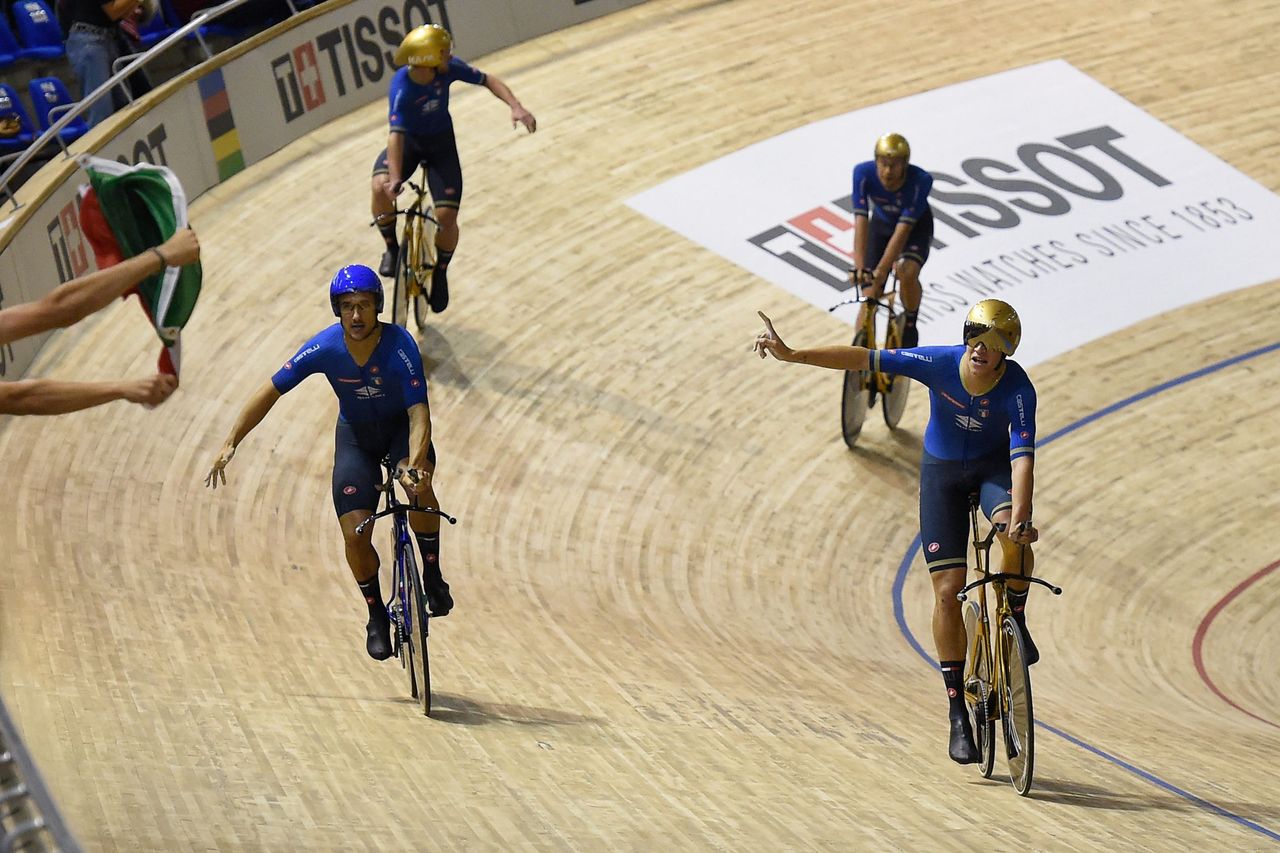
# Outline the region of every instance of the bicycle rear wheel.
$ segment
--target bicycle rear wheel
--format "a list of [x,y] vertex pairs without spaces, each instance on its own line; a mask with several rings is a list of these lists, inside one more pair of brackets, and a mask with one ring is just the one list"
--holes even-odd
[[[871,375],[869,371],[845,371],[843,378],[841,417],[842,435],[847,446],[852,449],[855,445],[866,418],[869,400],[868,388]],[[853,346],[866,346],[868,342],[864,330],[859,330],[854,336],[852,342]]]
[[394,281],[391,305],[391,318],[393,323],[407,328],[409,296],[413,274],[413,262],[412,239],[407,239],[401,243],[399,250],[396,275]]
[[[904,412],[911,383],[909,379],[903,376],[893,376],[889,378],[890,387],[882,396],[882,411],[885,423],[891,430],[896,428]],[[893,349],[900,347],[902,339],[902,330],[905,324],[905,315],[899,314],[890,322],[886,335],[886,348]]]
[[978,768],[984,778],[991,778],[995,760],[995,730],[991,683],[991,670],[987,645],[983,636],[979,636],[980,609],[977,602],[970,600],[963,605],[964,624],[967,638],[967,651],[965,669],[965,698],[979,756]]
[[421,702],[426,717],[431,715],[431,689],[428,644],[428,620],[421,578],[411,542],[406,542],[404,550],[404,566],[409,594],[408,646],[410,650],[409,666],[411,673],[411,684],[418,679],[412,695]]
[[1034,720],[1031,683],[1021,631],[1012,617],[1007,615],[1001,625],[1001,641],[1004,645],[1005,670],[1005,706],[1007,710],[1003,723],[1007,757],[1011,781],[1019,795],[1026,796],[1031,789],[1034,769]]

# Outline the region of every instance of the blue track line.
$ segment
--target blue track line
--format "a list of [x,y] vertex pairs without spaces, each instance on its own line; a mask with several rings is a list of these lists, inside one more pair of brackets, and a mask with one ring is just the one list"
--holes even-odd
[[[1087,751],[1205,810],[1237,823],[1280,843],[1279,833],[1221,807],[1176,786],[1151,773],[1053,726],[1037,720],[1037,727],[1050,732]],[[1150,397],[1232,366],[1280,349],[1279,341],[1218,362],[1160,384],[1103,408],[1072,423],[1037,441],[1037,447],[1042,447],[1083,427]],[[925,650],[907,625],[903,602],[903,593],[909,568],[921,546],[921,540],[918,534],[910,544],[899,566],[892,588],[894,615],[902,634],[910,646],[933,668],[938,669],[937,661]]]

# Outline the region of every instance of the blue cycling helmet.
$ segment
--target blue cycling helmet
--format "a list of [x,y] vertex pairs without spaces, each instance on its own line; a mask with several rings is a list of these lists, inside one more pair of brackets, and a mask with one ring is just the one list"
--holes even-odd
[[376,294],[376,310],[379,314],[384,308],[384,292],[380,277],[369,267],[356,264],[341,267],[331,281],[329,292],[332,309],[335,316],[340,316],[338,301],[342,294],[359,292]]

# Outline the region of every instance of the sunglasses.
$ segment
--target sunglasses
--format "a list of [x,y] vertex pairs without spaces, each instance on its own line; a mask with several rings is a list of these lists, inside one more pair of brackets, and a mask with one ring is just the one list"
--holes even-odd
[[970,321],[966,321],[963,330],[963,339],[965,344],[971,346],[981,342],[989,349],[995,350],[1008,354],[1012,343],[1006,335],[994,326],[989,324]]

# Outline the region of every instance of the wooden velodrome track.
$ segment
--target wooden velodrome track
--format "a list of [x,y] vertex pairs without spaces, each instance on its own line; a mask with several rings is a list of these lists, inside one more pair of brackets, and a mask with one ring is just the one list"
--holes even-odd
[[[916,468],[926,407],[916,392],[897,436],[872,422],[854,454],[838,438],[838,376],[760,364],[747,351],[763,307],[796,345],[842,340],[848,328],[623,206],[638,191],[740,147],[826,116],[1040,60],[1064,58],[1270,188],[1280,190],[1280,63],[1274,50],[1280,6],[1260,0],[1219,8],[1200,3],[896,3],[661,0],[478,60],[509,83],[540,120],[536,136],[513,135],[502,106],[477,89],[457,93],[454,108],[468,184],[452,306],[426,334],[443,503],[462,523],[445,531],[443,563],[460,603],[432,632],[438,715],[415,714],[399,666],[370,662],[363,649],[363,608],[346,569],[328,492],[334,400],[319,379],[284,398],[228,467],[229,489],[208,493],[201,480],[243,400],[312,332],[331,321],[323,288],[338,264],[378,259],[367,213],[367,167],[385,137],[381,103],[326,127],[198,200],[192,213],[205,247],[206,291],[186,335],[182,391],[154,413],[121,403],[68,417],[0,421],[4,492],[0,687],[78,838],[92,850],[726,849],[1266,849],[1280,840],[1280,627],[1278,554],[1280,352],[1271,351],[1169,389],[1065,435],[1039,453],[1037,501],[1042,566],[1068,593],[1033,600],[1037,641],[1038,786],[1029,800],[946,759],[941,679],[906,642],[892,611],[894,573],[916,532]],[[1143,323],[1035,368],[1042,436],[1185,373],[1276,342],[1280,287],[1274,282]],[[100,378],[144,373],[157,347],[130,305],[48,344],[30,375]],[[905,623],[929,648],[927,579],[917,564],[904,589]]]

